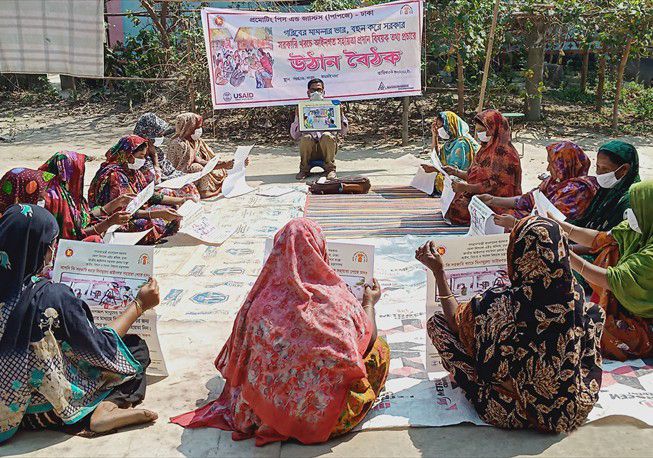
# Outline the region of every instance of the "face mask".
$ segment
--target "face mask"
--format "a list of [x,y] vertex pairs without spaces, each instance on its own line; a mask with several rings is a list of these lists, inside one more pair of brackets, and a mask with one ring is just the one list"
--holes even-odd
[[201,127],[199,128],[197,128],[191,136],[192,139],[197,140],[202,136],[203,131]]
[[446,131],[444,127],[440,127],[439,129],[438,127],[438,133],[439,137],[445,140],[449,139],[450,137],[450,136]]
[[37,206],[44,208],[46,204],[46,201],[43,199],[41,199],[37,202]]
[[321,91],[315,91],[310,94],[310,99],[313,101],[320,101],[324,100],[323,97],[323,95]]
[[51,246],[48,246],[48,251],[49,249],[52,254],[52,256],[50,260],[46,265],[44,260],[44,265],[38,274],[42,276],[46,276],[48,272],[52,270],[55,255],[54,251]]
[[155,147],[159,147],[163,144],[164,140],[164,137],[158,137],[154,139],[154,145]]
[[637,219],[631,207],[624,212],[624,217],[628,222],[629,225],[631,229],[640,234],[642,234],[642,232],[640,228],[639,227]]
[[487,143],[491,141],[492,137],[493,136],[487,136],[485,131],[482,132],[477,132],[478,139],[483,143]]
[[144,158],[140,159],[138,158],[134,158],[134,163],[130,163],[128,164],[128,168],[132,170],[138,170],[144,166],[146,162]]
[[608,173],[597,175],[596,178],[600,187],[605,188],[612,188],[618,184],[620,180],[616,177],[616,173],[621,167],[616,170]]

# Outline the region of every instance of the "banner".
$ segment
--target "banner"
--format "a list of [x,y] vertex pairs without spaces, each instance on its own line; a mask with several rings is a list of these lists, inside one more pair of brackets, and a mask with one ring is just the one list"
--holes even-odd
[[[87,303],[92,313],[96,325],[101,328],[113,322],[125,309],[136,296],[141,287],[153,274],[153,262],[154,246],[122,246],[66,240],[61,239],[54,264],[53,281],[68,285],[79,298]],[[159,340],[157,329],[157,313],[153,310],[148,310],[134,322],[129,332],[138,335],[146,341],[150,353],[151,363],[147,370],[147,375],[162,376],[168,375]]]
[[314,78],[323,79],[327,98],[342,100],[356,100],[421,95],[421,46],[423,6],[421,0],[405,0],[352,10],[315,13],[276,13],[207,8],[202,8],[202,20],[211,82],[213,106],[218,109],[281,105],[291,105],[307,98],[307,82]]

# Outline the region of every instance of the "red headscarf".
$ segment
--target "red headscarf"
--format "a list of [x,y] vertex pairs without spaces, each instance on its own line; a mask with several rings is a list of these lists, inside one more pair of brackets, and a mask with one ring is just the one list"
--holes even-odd
[[510,128],[507,119],[499,112],[495,110],[486,110],[475,116],[475,122],[480,123],[486,127],[486,135],[491,136],[490,142],[483,144],[477,153],[472,164],[468,170],[468,184],[478,184],[481,188],[481,192],[497,196],[507,197],[521,195],[521,183],[522,173],[519,155],[511,142]]
[[293,438],[307,444],[327,441],[343,408],[351,383],[366,376],[364,355],[371,337],[372,327],[361,305],[347,288],[345,283],[329,265],[325,239],[319,226],[313,221],[301,218],[293,220],[276,234],[274,247],[259,277],[236,318],[231,335],[214,364],[226,380],[225,387],[217,400],[195,411],[173,418],[172,422],[189,427],[209,426],[232,431],[234,440],[256,437],[256,445]]

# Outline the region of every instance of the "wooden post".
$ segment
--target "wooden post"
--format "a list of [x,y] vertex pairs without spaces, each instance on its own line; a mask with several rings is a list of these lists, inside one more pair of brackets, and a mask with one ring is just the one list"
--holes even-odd
[[464,81],[463,62],[461,54],[460,49],[458,49],[457,54],[457,82],[458,92],[457,113],[460,117],[464,118],[465,113],[464,108],[465,101],[464,100],[464,94],[465,86]]
[[581,92],[586,93],[588,75],[588,71],[590,51],[589,47],[583,51],[583,57],[582,69],[580,87]]
[[498,11],[500,3],[500,0],[495,0],[495,3],[493,12],[493,16],[489,40],[486,52],[486,56],[484,69],[481,88],[479,103],[477,110],[477,112],[481,112],[483,108],[485,93],[490,65],[496,27],[498,15]]
[[627,42],[620,61],[617,74],[617,77],[612,117],[612,129],[616,129],[618,125],[618,111],[621,92],[622,90],[624,73],[633,39],[629,38]]
[[408,146],[409,122],[409,115],[410,101],[410,97],[403,97],[402,102],[403,106],[402,119],[402,146]]

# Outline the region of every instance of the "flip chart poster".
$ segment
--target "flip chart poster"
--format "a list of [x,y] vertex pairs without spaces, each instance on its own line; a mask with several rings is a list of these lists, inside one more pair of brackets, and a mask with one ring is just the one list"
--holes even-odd
[[[141,288],[153,274],[153,260],[154,246],[123,246],[81,242],[61,239],[54,265],[53,281],[67,284],[79,298],[87,303],[93,315],[95,323],[99,328],[106,326],[115,320],[136,296]],[[148,375],[167,376],[168,373],[161,349],[157,329],[157,316],[155,310],[148,310],[131,327],[130,332],[138,335],[146,341],[150,352],[151,363],[147,370]]]
[[356,100],[417,95],[421,95],[421,47],[423,5],[421,0],[403,0],[353,10],[307,13],[279,13],[207,8],[202,8],[202,19],[211,84],[214,109],[283,105],[293,105],[306,98],[307,82],[317,77],[324,81],[328,98],[343,100]]

